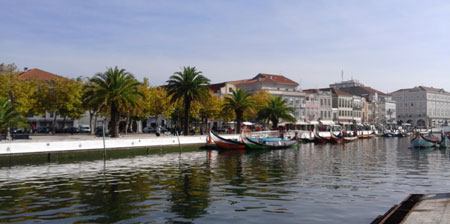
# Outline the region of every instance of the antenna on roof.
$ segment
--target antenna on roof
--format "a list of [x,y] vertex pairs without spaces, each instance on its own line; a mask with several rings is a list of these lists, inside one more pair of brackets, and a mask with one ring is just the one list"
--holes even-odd
[[344,71],[342,69],[341,72],[341,80],[343,83],[344,79],[344,77],[343,79],[344,75]]

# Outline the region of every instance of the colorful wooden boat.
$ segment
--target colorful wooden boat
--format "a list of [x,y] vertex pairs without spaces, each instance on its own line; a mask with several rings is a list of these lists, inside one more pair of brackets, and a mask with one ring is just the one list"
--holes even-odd
[[250,149],[280,149],[292,147],[293,145],[297,144],[297,140],[286,140],[280,139],[282,140],[276,140],[266,141],[255,139],[245,138],[243,141],[246,146]]
[[334,144],[340,144],[345,142],[344,137],[338,136],[335,135],[331,133],[331,136],[329,142],[333,143]]
[[237,140],[226,139],[226,138],[221,137],[212,131],[210,131],[210,135],[212,140],[219,148],[224,149],[231,150],[240,149],[244,149],[246,148],[245,144]]
[[430,133],[429,135],[425,136],[419,132],[414,135],[415,136],[411,139],[411,143],[412,147],[417,148],[425,148],[434,147],[438,145],[440,141],[439,138],[435,137]]
[[315,132],[314,138],[314,142],[317,143],[323,144],[324,143],[329,143],[331,138],[332,137],[323,137],[316,133]]
[[350,136],[348,137],[343,137],[345,143],[346,142],[351,142],[358,139],[358,136]]

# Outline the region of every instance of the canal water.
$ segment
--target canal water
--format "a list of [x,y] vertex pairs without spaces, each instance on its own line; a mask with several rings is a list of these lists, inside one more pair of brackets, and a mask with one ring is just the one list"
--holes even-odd
[[412,193],[450,192],[450,159],[448,151],[439,149],[419,150],[410,149],[408,138],[376,138],[361,140],[343,145],[324,145],[302,144],[297,148],[283,150],[243,152],[223,152],[198,150],[193,152],[144,155],[107,160],[77,161],[66,163],[45,163],[29,165],[18,165],[0,168],[0,223],[10,222],[81,223],[87,222],[156,223],[318,223],[368,223]]

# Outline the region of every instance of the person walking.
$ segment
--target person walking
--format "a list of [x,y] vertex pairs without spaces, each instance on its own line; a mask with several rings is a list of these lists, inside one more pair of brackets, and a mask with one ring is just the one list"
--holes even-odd
[[158,136],[159,137],[161,133],[161,126],[158,126],[156,129],[156,136]]

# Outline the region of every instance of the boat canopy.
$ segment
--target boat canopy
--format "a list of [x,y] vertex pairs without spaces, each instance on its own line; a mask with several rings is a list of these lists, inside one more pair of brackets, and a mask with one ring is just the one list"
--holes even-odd
[[320,120],[320,123],[324,125],[334,125],[335,123],[333,121],[329,120]]

